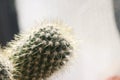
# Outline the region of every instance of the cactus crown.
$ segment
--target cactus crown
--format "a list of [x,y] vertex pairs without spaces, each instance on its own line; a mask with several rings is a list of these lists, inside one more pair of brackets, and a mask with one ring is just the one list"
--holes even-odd
[[[10,43],[13,43],[11,50],[13,54],[11,58],[10,56],[10,59],[14,65],[14,69],[13,74],[15,79],[18,80],[44,80],[51,76],[54,72],[58,71],[61,67],[63,67],[68,60],[71,54],[72,54],[71,49],[72,51],[72,47],[70,43],[70,42],[65,39],[60,32],[60,30],[53,25],[48,25],[42,28],[36,29],[30,34],[29,35],[26,39],[22,38],[21,36],[17,38],[16,45],[15,42],[14,41]],[[15,44],[15,46],[13,45]]]

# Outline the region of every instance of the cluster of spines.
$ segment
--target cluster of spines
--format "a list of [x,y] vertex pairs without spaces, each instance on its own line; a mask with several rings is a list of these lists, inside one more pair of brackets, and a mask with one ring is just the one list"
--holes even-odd
[[6,62],[7,61],[3,61],[1,55],[0,58],[1,59],[0,62],[0,80],[11,80],[10,71],[9,65],[5,64]]
[[14,78],[17,80],[42,80],[46,79],[50,76],[55,72],[59,70],[68,60],[68,57],[70,57],[72,48],[71,44],[64,38],[61,35],[61,34],[58,29],[53,26],[47,26],[38,30],[34,31],[24,43],[25,44],[21,46],[23,47],[16,46],[18,47],[17,51],[15,51],[13,56],[11,58],[13,62],[15,68],[13,72]]

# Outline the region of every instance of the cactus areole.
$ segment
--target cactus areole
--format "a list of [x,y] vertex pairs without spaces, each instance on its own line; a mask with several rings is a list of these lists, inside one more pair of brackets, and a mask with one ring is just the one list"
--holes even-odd
[[[57,71],[59,71],[69,60],[69,58],[72,52],[71,51],[73,48],[68,40],[66,40],[64,36],[63,38],[62,35],[58,28],[54,27],[54,26],[48,25],[42,28],[36,29],[29,35],[29,36],[26,40],[22,40],[25,42],[22,42],[23,44],[16,45],[16,49],[14,50],[13,51],[14,54],[10,59],[14,65],[14,69],[13,73],[14,77],[15,80],[45,80],[51,76],[51,75]],[[16,42],[19,42],[19,38],[18,41]]]

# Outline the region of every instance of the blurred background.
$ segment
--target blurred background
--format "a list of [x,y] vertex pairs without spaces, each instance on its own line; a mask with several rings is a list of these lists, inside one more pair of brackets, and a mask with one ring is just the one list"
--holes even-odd
[[114,4],[113,2],[114,6],[114,10],[116,23],[119,31],[120,33],[120,0],[113,0]]
[[[43,18],[45,14],[43,14],[39,11],[37,12],[39,13],[35,13],[35,14],[37,15],[30,16],[33,17],[29,19],[29,17],[27,18],[25,18],[25,19],[27,23],[26,23],[23,21],[18,21],[22,19],[27,15],[28,15],[30,14],[26,12],[29,12],[30,12],[34,14],[31,10],[32,8],[36,9],[36,11],[40,9],[36,8],[39,6],[39,1],[37,0],[31,1],[33,0],[29,0],[29,3],[28,0],[17,0],[19,1],[11,0],[0,0],[0,42],[2,46],[5,46],[7,42],[11,40],[12,39],[13,39],[14,34],[18,34],[21,31],[27,30],[28,27],[29,29],[29,25],[31,25],[33,20],[35,20],[35,17],[38,17],[36,16],[42,14],[43,16]],[[115,18],[118,30],[120,31],[120,0],[114,0],[113,2],[114,6],[114,10]],[[24,13],[24,15],[22,16],[18,16],[19,14],[23,14]],[[39,8],[42,9],[44,8]],[[25,12],[21,12],[24,11],[25,11]],[[28,8],[29,6],[29,10]],[[27,7],[24,7],[25,6]],[[23,9],[25,10],[22,10]]]
[[19,29],[17,15],[15,5],[15,1],[13,0],[0,0],[0,43],[2,46],[6,44],[6,42],[11,41],[9,40],[13,39],[14,34],[15,34],[19,33]]

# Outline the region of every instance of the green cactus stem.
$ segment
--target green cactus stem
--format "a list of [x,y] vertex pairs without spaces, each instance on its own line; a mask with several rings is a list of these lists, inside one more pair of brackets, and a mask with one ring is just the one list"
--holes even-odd
[[[72,52],[71,52],[73,48],[70,42],[64,37],[63,38],[63,33],[60,32],[59,28],[58,28],[53,25],[47,25],[41,28],[36,28],[32,33],[28,34],[26,34],[27,36],[25,40],[24,38],[26,37],[17,36],[17,40],[12,42],[11,41],[11,46],[15,46],[11,48],[10,48],[12,52],[13,55],[10,58],[14,66],[13,75],[15,80],[45,80],[51,76],[51,75],[57,71],[59,71],[69,60],[70,55],[71,57]],[[22,36],[24,36],[23,34]]]

